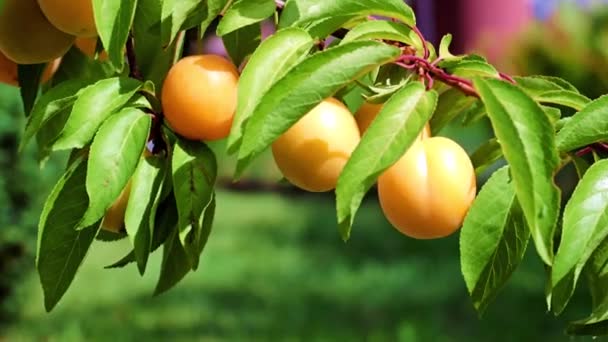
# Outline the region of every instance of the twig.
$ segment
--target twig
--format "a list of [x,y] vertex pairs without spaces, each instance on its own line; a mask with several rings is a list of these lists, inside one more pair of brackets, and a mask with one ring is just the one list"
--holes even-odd
[[412,29],[418,36],[421,40],[423,46],[424,52],[424,59],[428,59],[430,55],[430,52],[428,47],[427,42],[424,36],[417,26],[413,26]]

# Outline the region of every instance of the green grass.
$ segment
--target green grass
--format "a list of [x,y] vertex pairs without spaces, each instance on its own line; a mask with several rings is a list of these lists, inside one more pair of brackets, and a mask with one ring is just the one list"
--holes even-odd
[[[569,340],[562,333],[564,322],[544,313],[542,267],[534,262],[527,263],[483,319],[479,320],[470,303],[459,269],[457,236],[437,241],[417,241],[403,237],[387,224],[374,200],[369,200],[359,214],[351,242],[343,244],[336,230],[333,199],[323,196],[309,196],[305,198],[289,198],[276,195],[245,195],[219,193],[217,221],[197,272],[189,275],[175,288],[160,297],[151,297],[159,271],[160,253],[155,253],[145,276],[141,279],[133,265],[117,270],[102,270],[104,266],[122,257],[129,249],[128,241],[95,244],[71,288],[55,310],[51,314],[44,313],[42,295],[37,276],[32,272],[17,288],[15,295],[21,309],[16,321],[0,337],[10,341],[252,341],[488,341]],[[573,319],[585,313],[575,304]]]

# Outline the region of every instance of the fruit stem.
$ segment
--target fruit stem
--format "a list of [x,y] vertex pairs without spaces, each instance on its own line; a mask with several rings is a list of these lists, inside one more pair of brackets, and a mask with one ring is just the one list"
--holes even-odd
[[143,78],[139,70],[137,63],[135,51],[134,46],[134,41],[132,33],[129,33],[129,36],[127,40],[126,46],[127,56],[129,67],[130,72],[129,73],[129,77],[136,79],[143,82]]

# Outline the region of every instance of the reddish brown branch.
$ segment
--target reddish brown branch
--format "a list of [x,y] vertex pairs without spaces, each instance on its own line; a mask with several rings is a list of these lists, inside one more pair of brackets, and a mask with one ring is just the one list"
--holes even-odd
[[420,39],[421,40],[424,52],[424,59],[428,59],[430,55],[430,52],[428,47],[427,42],[424,36],[417,26],[413,26],[412,29],[418,36]]
[[425,59],[414,55],[403,55],[397,60],[396,64],[409,69],[418,68],[422,69],[425,72],[421,75],[427,84],[427,89],[429,85],[427,74],[433,78],[460,90],[467,95],[477,97],[480,95],[475,90],[471,81],[448,73],[444,70]]

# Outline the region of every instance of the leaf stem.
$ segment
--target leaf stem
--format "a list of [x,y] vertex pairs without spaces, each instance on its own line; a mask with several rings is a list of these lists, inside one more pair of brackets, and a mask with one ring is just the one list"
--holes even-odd
[[232,5],[234,1],[235,0],[228,0],[222,10],[220,11],[219,16],[221,16],[223,17],[228,10]]

